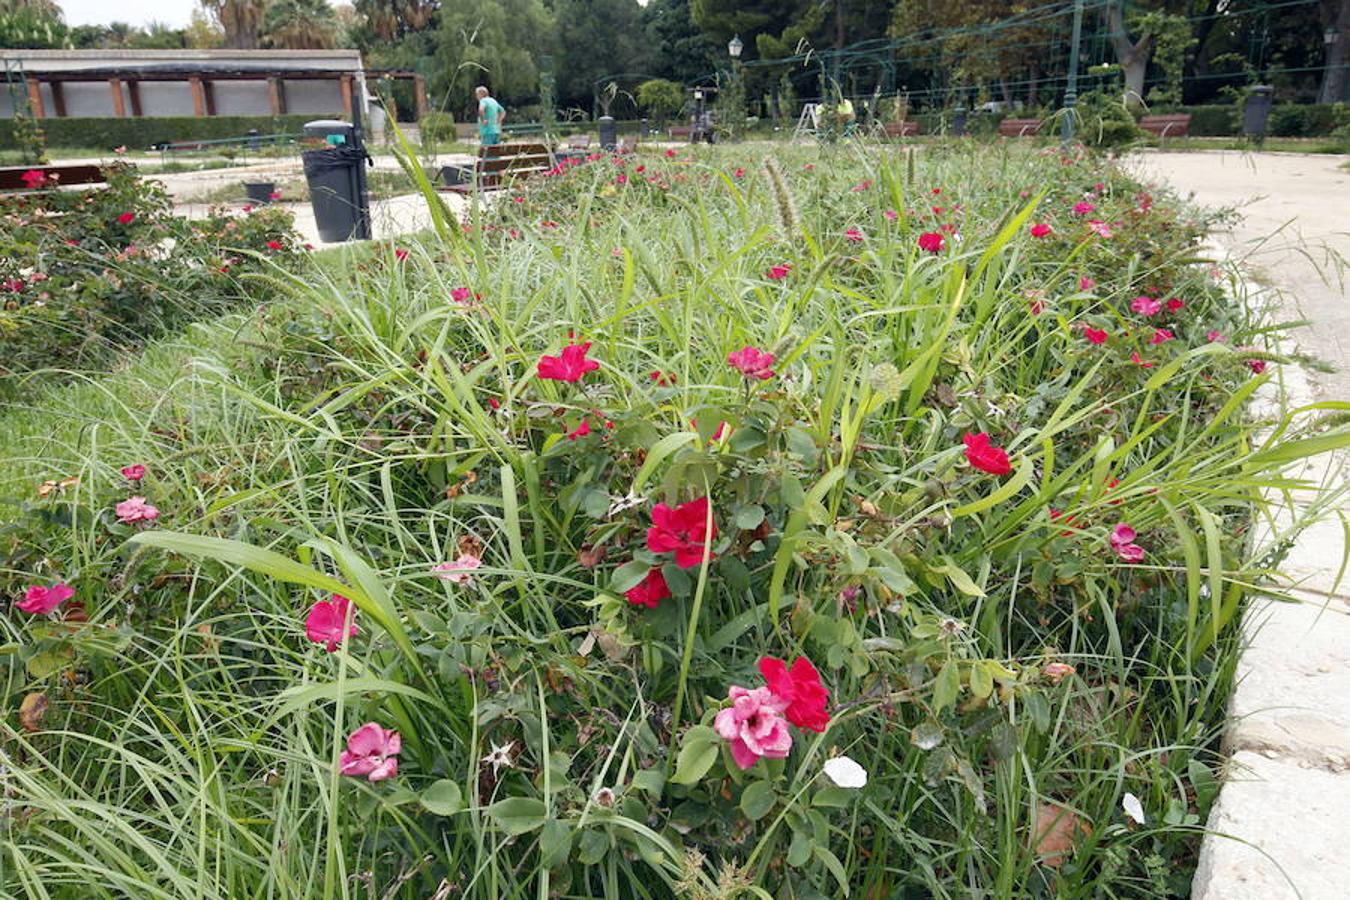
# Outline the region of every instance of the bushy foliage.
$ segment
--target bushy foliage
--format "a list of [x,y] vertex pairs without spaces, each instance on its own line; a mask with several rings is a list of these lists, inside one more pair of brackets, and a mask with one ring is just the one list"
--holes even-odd
[[[110,151],[119,145],[133,149],[146,149],[165,142],[245,137],[254,129],[263,134],[301,134],[303,123],[317,118],[312,113],[279,116],[180,116],[115,118],[109,117],[47,118],[40,120],[50,147],[96,147]],[[0,149],[14,149],[19,145],[11,121],[0,121]]]
[[1294,459],[1347,442],[1347,428],[1310,409],[1282,422],[1277,447],[1261,445],[1242,403],[1283,357],[1255,346],[1275,332],[1228,292],[1223,270],[1194,261],[1207,221],[1084,152],[937,145],[920,158],[813,149],[671,151],[561,166],[465,225],[438,219],[437,236],[275,283],[277,301],[191,339],[188,356],[78,395],[100,440],[77,441],[72,426],[38,418],[0,433],[2,493],[15,498],[3,540],[5,591],[36,611],[3,616],[5,708],[28,724],[10,732],[7,839],[19,854],[44,846],[43,888],[51,897],[88,896],[91,864],[198,897],[337,894],[358,877],[378,896],[683,898],[996,895],[1153,897],[1184,894],[1198,829],[1211,804],[1240,594],[1272,565],[1246,542],[1256,492]]
[[441,143],[450,143],[457,140],[456,124],[454,116],[446,112],[428,112],[419,122],[420,133],[423,140]]
[[664,121],[678,114],[686,101],[685,91],[680,84],[664,79],[651,79],[641,83],[638,87],[636,97],[639,106],[649,115],[657,121]]
[[265,208],[243,216],[217,212],[196,221],[176,217],[161,183],[138,178],[132,165],[117,161],[104,169],[107,186],[71,191],[43,179],[41,170],[33,170],[33,190],[0,198],[0,373],[10,375],[48,368],[99,368],[119,351],[137,347],[162,333],[252,299],[246,276],[301,250],[287,213]]
[[1077,138],[1089,146],[1106,149],[1119,148],[1142,136],[1131,111],[1119,97],[1100,91],[1093,91],[1081,96],[1076,107],[1077,125],[1075,131]]

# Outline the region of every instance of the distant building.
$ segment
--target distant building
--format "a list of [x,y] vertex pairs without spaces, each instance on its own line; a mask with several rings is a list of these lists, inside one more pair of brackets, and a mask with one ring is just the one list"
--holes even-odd
[[[363,89],[356,96],[365,96],[366,75],[357,50],[0,50],[9,90],[0,92],[0,118],[12,117],[14,96],[25,97],[36,117],[262,116],[287,114],[350,115],[353,84]],[[426,112],[426,91],[423,76],[409,72],[383,72],[379,75],[413,80],[419,119]]]

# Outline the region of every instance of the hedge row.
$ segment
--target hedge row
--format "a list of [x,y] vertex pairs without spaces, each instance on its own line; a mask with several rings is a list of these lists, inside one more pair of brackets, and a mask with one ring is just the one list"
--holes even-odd
[[[255,116],[167,117],[124,118],[106,117],[52,118],[41,120],[49,147],[113,148],[124,145],[132,149],[144,149],[163,141],[206,140],[246,136],[252,128],[263,134],[299,133],[304,123],[322,117],[312,115]],[[0,121],[0,149],[16,149],[11,121]]]

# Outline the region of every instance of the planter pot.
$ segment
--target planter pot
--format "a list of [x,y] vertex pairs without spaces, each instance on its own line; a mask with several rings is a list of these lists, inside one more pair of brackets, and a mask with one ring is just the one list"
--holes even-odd
[[244,187],[247,198],[251,203],[260,204],[268,204],[274,202],[272,196],[276,191],[276,185],[272,182],[244,182]]

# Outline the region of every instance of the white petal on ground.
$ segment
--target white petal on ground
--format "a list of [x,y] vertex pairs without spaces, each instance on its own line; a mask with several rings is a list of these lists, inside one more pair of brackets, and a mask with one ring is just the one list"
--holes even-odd
[[1122,807],[1127,817],[1140,825],[1146,824],[1146,817],[1140,800],[1132,793],[1126,792],[1122,799]]
[[860,789],[866,785],[868,778],[867,772],[856,761],[846,756],[838,756],[825,761],[823,768],[825,775],[837,786],[848,789]]

